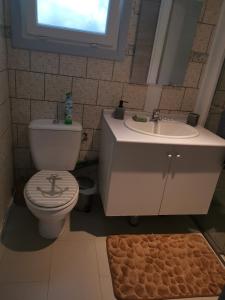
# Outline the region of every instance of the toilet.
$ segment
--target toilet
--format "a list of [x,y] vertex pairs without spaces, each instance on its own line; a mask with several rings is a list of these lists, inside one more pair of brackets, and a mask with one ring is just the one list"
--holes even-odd
[[31,153],[34,164],[38,172],[32,176],[26,184],[24,190],[24,195],[27,206],[32,213],[39,221],[39,232],[42,237],[50,239],[54,239],[58,237],[62,230],[66,217],[71,211],[77,203],[79,192],[79,186],[74,176],[68,172],[74,169],[78,158],[80,148],[82,127],[80,123],[74,122],[70,125],[66,125],[62,122],[56,123],[51,119],[40,119],[32,121],[29,125],[29,137]]

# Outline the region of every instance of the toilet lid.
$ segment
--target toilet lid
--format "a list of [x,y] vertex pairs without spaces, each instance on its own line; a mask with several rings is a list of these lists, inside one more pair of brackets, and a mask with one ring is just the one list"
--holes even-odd
[[66,171],[56,171],[42,170],[35,174],[27,183],[25,188],[25,192],[27,199],[37,206],[49,208],[53,208],[65,205],[73,199],[75,195],[79,193],[79,186],[76,180],[73,175]]

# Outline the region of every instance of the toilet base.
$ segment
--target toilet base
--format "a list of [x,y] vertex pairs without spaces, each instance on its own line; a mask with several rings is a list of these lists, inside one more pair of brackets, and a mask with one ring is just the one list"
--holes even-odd
[[56,239],[60,234],[64,226],[65,220],[65,218],[63,219],[51,221],[44,219],[39,219],[39,232],[41,236],[47,239]]

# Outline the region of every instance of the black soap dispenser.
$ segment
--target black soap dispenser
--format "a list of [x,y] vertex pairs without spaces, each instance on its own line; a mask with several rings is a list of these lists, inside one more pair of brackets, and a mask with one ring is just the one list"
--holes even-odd
[[117,119],[123,120],[124,118],[125,108],[123,107],[123,103],[129,103],[126,101],[120,100],[118,107],[116,107],[114,113],[113,111],[113,116],[116,120]]

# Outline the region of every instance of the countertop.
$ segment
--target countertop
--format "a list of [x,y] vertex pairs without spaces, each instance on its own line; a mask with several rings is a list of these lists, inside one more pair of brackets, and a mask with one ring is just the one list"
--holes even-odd
[[[183,145],[202,146],[225,147],[225,139],[220,137],[206,129],[200,126],[195,127],[199,132],[198,136],[190,138],[173,138],[157,137],[149,135],[136,132],[130,129],[124,124],[124,120],[117,120],[112,117],[112,110],[104,110],[103,117],[105,121],[108,125],[111,131],[115,138],[117,142],[134,143],[164,144],[175,145]],[[125,119],[131,117],[135,112],[127,112],[125,115]]]

